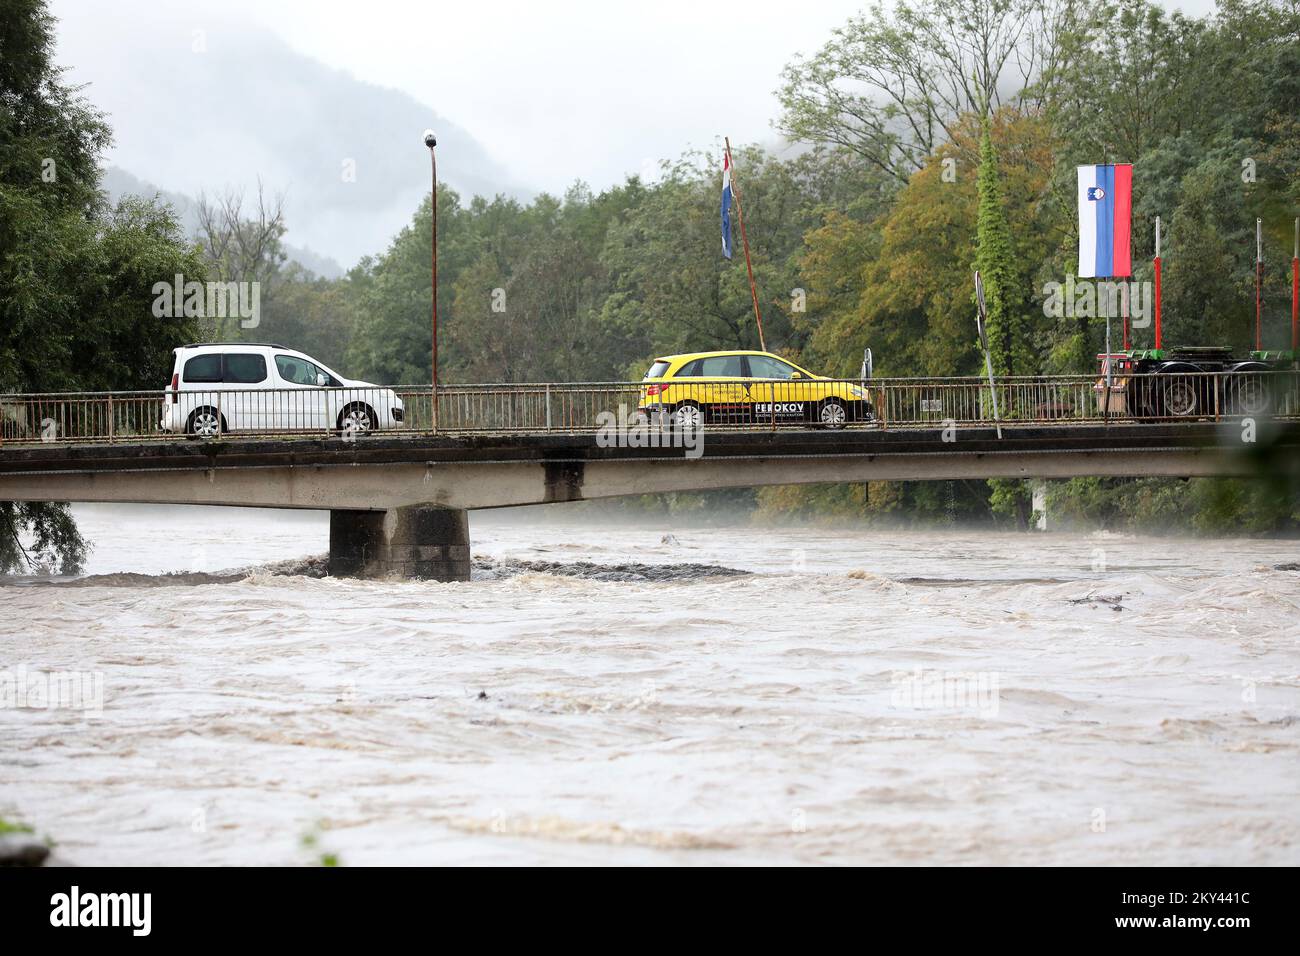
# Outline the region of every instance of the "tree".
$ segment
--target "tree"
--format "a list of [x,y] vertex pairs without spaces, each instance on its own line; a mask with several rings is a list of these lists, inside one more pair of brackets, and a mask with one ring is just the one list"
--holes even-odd
[[[268,198],[259,179],[255,209],[245,214],[243,190],[229,190],[213,201],[201,194],[196,207],[200,239],[208,266],[208,274],[221,283],[257,283],[260,310],[269,307],[274,299],[277,282],[287,257],[282,242],[286,229],[282,195]],[[232,316],[207,316],[203,330],[205,335],[213,339],[230,338],[239,336],[240,322]]]
[[[183,316],[154,314],[154,283],[171,280],[177,271],[201,278],[204,266],[195,248],[185,242],[171,209],[135,199],[108,209],[99,190],[99,156],[110,140],[104,117],[63,81],[52,61],[53,21],[40,0],[12,0],[0,7],[0,250],[0,392],[48,392],[93,389],[161,388],[171,370],[170,349],[195,337],[194,324]],[[0,572],[26,566],[76,571],[87,549],[65,504],[4,502],[0,504]],[[16,431],[30,428],[29,422],[6,416],[0,428]]]
[[1029,375],[1037,371],[1030,339],[1032,332],[1026,314],[1027,294],[1015,264],[1013,248],[996,153],[986,121],[980,135],[980,164],[977,178],[978,208],[975,249],[975,267],[983,281],[987,311],[987,332],[994,371],[1001,376]]
[[834,31],[831,40],[812,58],[798,57],[786,67],[778,94],[783,111],[777,127],[794,140],[838,146],[854,152],[881,170],[904,182],[952,137],[962,115],[996,109],[1003,104],[1034,110],[1044,103],[1057,67],[1062,10],[1057,0],[902,0],[887,12],[879,2]]

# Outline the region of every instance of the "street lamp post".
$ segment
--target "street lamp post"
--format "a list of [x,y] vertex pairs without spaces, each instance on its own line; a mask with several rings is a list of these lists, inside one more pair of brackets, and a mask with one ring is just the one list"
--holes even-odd
[[431,389],[431,419],[433,431],[437,431],[438,417],[438,398],[437,394],[438,374],[438,314],[437,291],[437,190],[436,157],[435,153],[436,139],[434,132],[430,129],[425,129],[423,136],[423,140],[430,153],[432,184],[431,197],[432,231],[431,282],[432,314],[432,366]]

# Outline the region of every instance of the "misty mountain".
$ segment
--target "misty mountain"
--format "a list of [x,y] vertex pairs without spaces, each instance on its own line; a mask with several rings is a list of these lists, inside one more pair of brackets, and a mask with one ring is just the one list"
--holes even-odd
[[429,157],[420,137],[424,128],[433,127],[439,136],[439,176],[468,199],[471,194],[528,196],[466,131],[405,92],[369,84],[294,51],[276,35],[263,29],[207,23],[200,31],[180,21],[148,31],[127,28],[124,22],[106,18],[98,42],[118,53],[113,71],[79,67],[75,47],[64,58],[75,81],[89,84],[83,94],[108,114],[116,138],[109,160],[120,169],[109,176],[109,186],[126,186],[122,171],[171,197],[213,196],[232,186],[255,196],[259,176],[268,194],[284,193],[288,240],[308,259],[312,250],[349,267],[361,256],[382,251],[430,189]]
[[[104,172],[101,185],[113,204],[126,195],[135,195],[168,203],[175,211],[183,229],[192,236],[200,235],[196,199],[181,193],[162,189],[115,166],[110,166]],[[296,262],[316,275],[328,279],[338,279],[347,271],[334,259],[308,248],[285,241],[283,247],[289,261]],[[246,206],[251,216],[256,204],[256,191],[246,193]]]

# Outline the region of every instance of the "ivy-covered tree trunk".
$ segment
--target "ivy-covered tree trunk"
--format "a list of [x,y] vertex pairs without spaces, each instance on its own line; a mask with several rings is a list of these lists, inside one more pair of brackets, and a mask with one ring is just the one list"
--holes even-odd
[[994,370],[998,376],[1034,374],[1034,365],[1034,352],[1029,341],[1031,330],[1025,311],[1027,297],[1018,285],[1012,242],[1000,179],[997,156],[986,121],[981,133],[980,148],[980,164],[977,178],[978,208],[975,267],[982,277],[988,314],[987,331]]
[[[978,208],[975,266],[983,281],[987,311],[987,333],[993,369],[997,377],[1035,374],[1034,353],[1029,341],[1031,329],[1025,310],[1027,297],[1017,286],[1017,273],[996,154],[986,118],[981,132],[979,169],[977,178]],[[1027,530],[1031,511],[1028,483],[1021,480],[989,480],[992,507],[995,512],[1012,516],[1018,529]],[[1017,409],[1004,407],[1003,414],[1014,418]]]

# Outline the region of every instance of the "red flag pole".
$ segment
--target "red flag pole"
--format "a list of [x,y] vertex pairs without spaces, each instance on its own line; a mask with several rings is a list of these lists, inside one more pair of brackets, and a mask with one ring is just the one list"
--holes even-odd
[[762,351],[766,351],[763,328],[745,227],[740,192],[736,175],[736,169],[732,156],[728,137],[724,137],[726,149],[728,166],[730,170],[731,184],[737,210],[743,245],[753,305],[760,341],[760,347]]
[[1129,330],[1128,301],[1128,281],[1122,283],[1121,290],[1122,327],[1123,333],[1123,351],[1127,353],[1130,349]]
[[1160,225],[1160,218],[1156,216],[1155,229],[1154,284],[1154,326],[1155,348],[1158,352],[1162,348],[1161,301],[1161,266],[1160,243],[1161,238]]
[[1300,218],[1296,218],[1295,223],[1295,241],[1292,264],[1293,280],[1292,315],[1292,352],[1293,364],[1300,360]]

